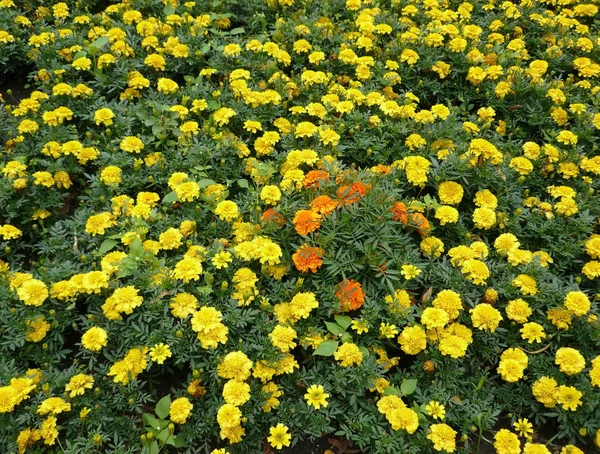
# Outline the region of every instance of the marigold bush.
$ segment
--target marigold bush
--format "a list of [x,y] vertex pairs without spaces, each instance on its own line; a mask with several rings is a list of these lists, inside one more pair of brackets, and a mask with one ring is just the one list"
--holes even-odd
[[599,190],[600,70],[598,5],[582,0],[465,1],[429,0],[230,0],[0,1],[0,73],[5,81],[23,81],[23,94],[1,89],[0,132],[0,445],[2,452],[247,453],[283,448],[324,436],[345,437],[363,453],[477,452],[486,448],[501,454],[595,452],[600,446],[600,203]]

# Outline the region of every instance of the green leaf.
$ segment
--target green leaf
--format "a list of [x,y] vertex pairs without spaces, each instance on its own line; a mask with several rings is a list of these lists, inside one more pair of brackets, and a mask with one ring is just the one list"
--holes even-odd
[[160,418],[165,419],[168,417],[170,409],[171,401],[170,395],[167,395],[160,399],[156,406],[156,413]]
[[339,325],[345,330],[351,325],[352,319],[352,318],[348,316],[336,315],[334,318],[338,325]]
[[214,100],[210,100],[207,104],[208,110],[212,111],[216,110],[221,107],[221,104],[218,102]]
[[118,279],[132,275],[137,268],[137,262],[132,258],[128,257],[123,259],[119,265],[119,270],[117,275],[117,279]]
[[365,347],[359,347],[359,349],[363,354],[363,359],[367,359],[370,355],[370,354],[367,348]]
[[175,191],[171,191],[171,192],[165,195],[162,201],[163,204],[171,204],[177,201],[177,194]]
[[336,323],[330,322],[325,322],[325,323],[327,327],[328,331],[336,336],[342,335],[345,331],[344,328],[343,328]]
[[88,54],[84,51],[80,51],[76,53],[75,53],[73,57],[73,61],[77,60],[79,58],[86,57],[87,55]]
[[166,16],[172,15],[176,12],[175,11],[174,7],[170,4],[168,4],[163,10],[163,11]]
[[157,441],[154,441],[150,447],[150,454],[159,454],[160,449]]
[[184,442],[183,438],[174,436],[173,438],[174,440],[173,445],[174,447],[179,448],[185,446],[185,440]]
[[98,251],[99,255],[103,255],[105,254],[114,248],[118,243],[118,241],[110,239],[107,239],[102,242]]
[[344,343],[348,342],[352,342],[352,337],[349,333],[345,332],[344,331],[341,338]]
[[103,36],[98,38],[90,44],[92,45],[91,46],[96,48],[99,49],[105,45],[108,44],[109,40],[109,37],[107,36]]
[[411,394],[416,390],[417,386],[417,380],[415,379],[409,379],[404,381],[401,385],[401,387],[402,395],[406,396]]
[[321,342],[317,348],[313,353],[313,355],[326,356],[332,356],[338,348],[339,342],[332,340],[326,340]]
[[245,33],[245,29],[242,27],[238,27],[229,31],[230,34],[233,35],[241,34]]
[[198,181],[198,184],[200,188],[204,188],[210,185],[216,184],[215,183],[215,181],[211,179],[202,179]]
[[162,430],[156,435],[159,441],[160,440],[163,444],[167,443],[170,436],[171,435],[166,427],[164,428],[161,427]]
[[475,391],[477,391],[481,390],[486,380],[486,377],[484,376],[483,375],[480,379],[476,388]]
[[138,237],[135,237],[133,241],[131,242],[129,246],[130,250],[130,254],[135,257],[141,257],[144,255],[145,251],[142,243]]
[[154,415],[147,413],[143,413],[142,418],[145,425],[153,428],[156,429],[160,426],[160,422],[154,417]]
[[400,390],[394,386],[388,386],[384,391],[383,395],[392,395],[401,396],[402,394]]
[[237,183],[240,188],[248,189],[249,185],[247,180],[245,179],[239,179],[238,178]]
[[199,286],[195,288],[198,293],[202,295],[209,295],[214,292],[213,291],[211,284],[206,286],[199,287],[201,286]]

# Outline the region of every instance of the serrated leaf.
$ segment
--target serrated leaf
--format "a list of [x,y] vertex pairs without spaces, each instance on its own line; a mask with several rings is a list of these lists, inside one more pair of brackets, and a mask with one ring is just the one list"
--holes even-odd
[[406,379],[401,385],[401,391],[403,396],[406,396],[411,394],[416,390],[417,386],[417,380],[415,379]]
[[103,255],[105,254],[114,248],[118,243],[118,241],[111,239],[105,239],[100,246],[98,250],[99,255]]
[[98,38],[90,44],[92,45],[91,46],[96,48],[99,49],[105,45],[108,44],[109,40],[109,37],[107,36],[103,36]]
[[336,315],[334,318],[338,325],[339,325],[345,330],[351,325],[352,319],[351,317],[347,316],[340,315]]
[[175,191],[171,191],[171,192],[165,195],[162,201],[163,204],[171,204],[177,201],[177,194]]
[[336,336],[342,335],[345,331],[344,328],[343,328],[336,323],[330,322],[325,322],[325,323],[327,327],[328,331]]
[[325,340],[319,344],[319,345],[313,353],[313,355],[324,356],[332,356],[338,348],[339,342],[332,340]]
[[168,417],[170,409],[171,401],[170,395],[167,395],[160,399],[156,406],[156,410],[155,408],[156,413],[160,418],[165,419]]

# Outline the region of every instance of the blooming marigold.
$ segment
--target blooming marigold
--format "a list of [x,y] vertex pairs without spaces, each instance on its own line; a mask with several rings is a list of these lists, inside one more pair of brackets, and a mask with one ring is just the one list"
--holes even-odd
[[408,224],[408,213],[407,208],[405,204],[401,202],[395,202],[390,211],[392,214],[392,220],[396,221],[400,221],[404,224]]
[[311,210],[299,210],[295,215],[293,221],[295,228],[296,232],[301,235],[305,235],[316,230],[320,227],[321,223],[321,215],[315,211]]
[[329,175],[326,171],[320,170],[311,170],[305,175],[304,180],[304,186],[307,188],[317,188],[324,184],[329,183]]
[[365,296],[360,283],[350,279],[351,280],[345,280],[335,286],[336,296],[339,300],[341,304],[341,311],[347,311],[354,310],[359,308],[364,304]]
[[365,196],[368,187],[361,182],[355,182],[354,184],[341,186],[336,192],[339,202],[339,206],[348,205],[357,202],[360,198]]
[[336,201],[325,195],[323,195],[315,198],[311,203],[311,209],[322,215],[326,216],[332,213],[336,209],[338,205]]
[[323,262],[322,258],[323,256],[323,251],[317,247],[312,247],[305,243],[292,255],[292,259],[296,268],[297,269],[302,272],[309,272],[307,271],[315,272],[322,266]]
[[417,232],[422,236],[428,236],[430,231],[430,226],[428,221],[423,214],[416,212],[418,213],[410,213],[410,219],[409,224],[414,227]]
[[266,223],[271,223],[271,222],[279,226],[283,226],[286,222],[286,219],[279,213],[274,209],[273,208],[269,208],[264,212],[262,216],[262,220]]

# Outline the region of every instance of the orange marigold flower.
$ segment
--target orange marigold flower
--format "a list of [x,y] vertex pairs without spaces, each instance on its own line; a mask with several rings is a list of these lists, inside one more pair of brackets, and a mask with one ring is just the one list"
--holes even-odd
[[272,208],[268,208],[262,215],[262,219],[265,223],[272,222],[280,226],[284,225],[286,221],[286,219],[279,213]]
[[325,216],[331,214],[337,207],[337,202],[326,195],[316,197],[311,204],[311,209]]
[[321,215],[313,210],[299,210],[295,215],[293,221],[295,229],[298,234],[305,235],[316,230],[320,227],[321,223]]
[[317,188],[324,184],[329,183],[329,175],[326,171],[320,170],[310,170],[306,175],[304,179],[304,186],[307,188]]
[[372,170],[371,171],[380,175],[387,175],[391,173],[391,169],[390,167],[383,164],[379,164],[370,169]]
[[360,283],[351,279],[349,280],[345,280],[336,285],[336,296],[339,300],[341,304],[341,310],[345,312],[359,308],[363,305],[365,296]]
[[404,224],[408,224],[408,212],[407,208],[405,204],[401,202],[397,202],[391,207],[390,211],[392,214],[392,220],[396,221],[400,221]]
[[420,213],[416,212],[410,214],[410,223],[421,236],[428,236],[430,231],[430,226],[428,220]]
[[322,258],[323,256],[323,251],[317,247],[312,247],[305,243],[292,255],[292,259],[296,268],[302,272],[309,272],[307,271],[315,272],[322,266],[323,262]]
[[356,202],[362,197],[366,194],[367,187],[361,182],[356,182],[350,185],[341,186],[337,191],[337,198],[338,196],[340,206],[344,205],[348,205]]

